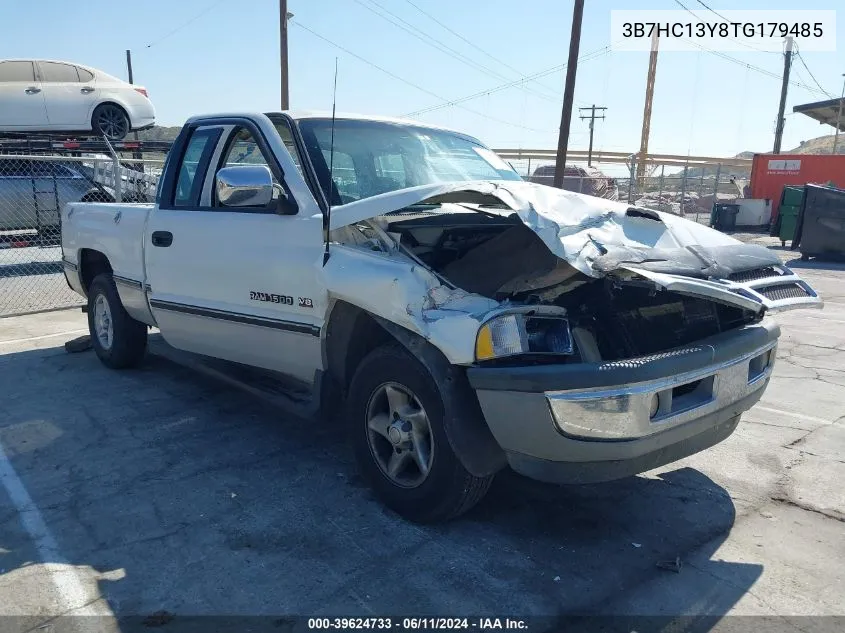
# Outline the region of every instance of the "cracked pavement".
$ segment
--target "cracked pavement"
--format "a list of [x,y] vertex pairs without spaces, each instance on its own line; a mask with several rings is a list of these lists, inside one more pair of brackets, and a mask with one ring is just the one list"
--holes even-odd
[[[783,331],[773,378],[764,397],[726,441],[700,454],[636,478],[608,484],[571,487],[546,486],[503,472],[478,509],[446,526],[424,527],[407,524],[378,506],[356,474],[341,427],[293,419],[243,393],[154,356],[137,371],[113,372],[103,367],[92,353],[66,354],[62,345],[87,327],[78,310],[0,319],[0,443],[62,555],[47,561],[5,489],[0,485],[0,613],[16,632],[28,630],[82,606],[118,618],[164,611],[176,617],[204,614],[396,615],[400,614],[553,615],[572,613],[720,616],[724,614],[776,616],[787,630],[805,630],[808,623],[793,616],[845,615],[845,266],[795,262],[796,269],[825,297],[826,309],[778,315]],[[71,573],[79,585],[78,605],[61,605],[53,577]],[[683,564],[679,574],[657,566],[678,556]]]

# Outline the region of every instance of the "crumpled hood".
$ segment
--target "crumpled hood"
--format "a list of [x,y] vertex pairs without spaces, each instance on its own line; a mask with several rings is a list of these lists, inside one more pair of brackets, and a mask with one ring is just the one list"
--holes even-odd
[[487,197],[491,203],[504,203],[509,209],[485,208],[483,212],[506,216],[516,214],[523,223],[538,235],[550,251],[589,277],[601,277],[616,269],[635,268],[654,272],[699,277],[726,277],[731,273],[780,263],[776,254],[761,246],[745,244],[718,231],[674,215],[632,206],[626,203],[597,198],[538,184],[519,181],[469,181],[427,185],[390,192],[332,208],[331,229],[338,228],[425,202],[476,202]]

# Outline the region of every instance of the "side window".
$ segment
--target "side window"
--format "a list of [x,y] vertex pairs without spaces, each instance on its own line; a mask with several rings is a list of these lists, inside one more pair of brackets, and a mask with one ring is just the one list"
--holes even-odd
[[67,64],[51,62],[39,62],[42,82],[64,82],[62,83],[72,82],[76,83],[79,82],[79,77],[75,66]]
[[85,69],[80,67],[76,67],[80,82],[90,82],[94,80],[94,75],[89,71]]
[[249,130],[244,128],[239,128],[233,135],[226,150],[223,162],[221,166],[227,167],[237,165],[265,165],[269,167],[268,161],[264,156],[258,144]]
[[33,64],[29,61],[6,61],[0,63],[0,82],[33,82],[35,79]]
[[193,132],[181,160],[173,203],[175,207],[197,207],[206,169],[220,135],[219,128],[197,128]]
[[[250,130],[246,128],[236,128],[229,140],[220,163],[220,168],[242,165],[261,165],[270,168],[268,161]],[[273,200],[277,198],[283,190],[271,168],[272,179],[274,186]],[[216,194],[212,193],[213,207],[224,207],[216,200]]]
[[304,178],[305,176],[302,165],[302,158],[296,145],[293,138],[292,132],[286,121],[283,123],[277,123],[276,128],[297,169]]

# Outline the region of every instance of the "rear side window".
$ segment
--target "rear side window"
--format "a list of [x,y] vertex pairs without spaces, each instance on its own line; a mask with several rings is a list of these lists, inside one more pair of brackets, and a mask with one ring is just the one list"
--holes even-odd
[[75,67],[79,76],[79,80],[82,82],[89,82],[93,81],[94,77],[93,73],[92,73],[85,69],[79,67]]
[[0,62],[0,82],[31,82],[35,80],[33,65],[31,61],[7,61],[5,62]]
[[79,82],[79,77],[75,66],[67,64],[50,62],[39,62],[41,77],[43,82]]
[[199,203],[199,198],[208,164],[221,132],[219,128],[199,128],[194,130],[181,159],[174,198],[174,207],[196,207]]

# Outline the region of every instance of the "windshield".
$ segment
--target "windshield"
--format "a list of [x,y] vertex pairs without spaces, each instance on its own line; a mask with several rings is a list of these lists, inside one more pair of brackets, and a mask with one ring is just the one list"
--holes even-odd
[[327,188],[332,138],[332,119],[305,119],[298,122],[309,156],[318,176],[320,185],[334,206],[392,191],[426,184],[472,180],[521,180],[518,174],[496,154],[474,140],[454,133],[422,127],[378,121],[339,119],[335,120],[333,166],[333,191],[328,195]]

